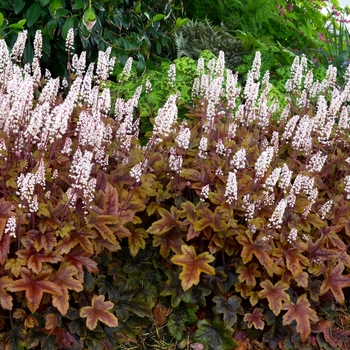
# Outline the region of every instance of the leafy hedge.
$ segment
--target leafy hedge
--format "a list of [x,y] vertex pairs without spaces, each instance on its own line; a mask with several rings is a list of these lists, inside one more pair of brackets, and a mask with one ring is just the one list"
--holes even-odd
[[[260,54],[256,55],[244,88],[237,85],[237,75],[225,68],[223,52],[217,59],[198,59],[198,75],[195,79],[187,113],[182,121],[177,120],[180,94],[176,90],[176,65],[171,67],[169,78],[170,91],[163,105],[154,113],[153,128],[144,145],[140,145],[138,106],[140,95],[149,93],[151,86],[140,86],[129,99],[118,98],[112,107],[110,91],[104,84],[114,64],[109,51],[99,53],[98,65],[85,67],[84,55],[72,57],[70,81],[40,75],[40,36],[37,32],[34,64],[22,68],[16,63],[24,48],[22,35],[10,54],[4,41],[0,41],[1,72],[0,145],[1,158],[0,239],[0,345],[6,349],[104,349],[139,341],[140,332],[165,325],[170,335],[184,346],[200,349],[266,348],[275,349],[341,348],[350,346],[346,303],[350,282],[349,231],[350,166],[349,145],[349,70],[343,87],[336,86],[336,70],[330,66],[323,81],[315,81],[304,57],[295,57],[286,86],[286,107],[281,110],[270,96],[269,74],[260,75]],[[130,73],[128,64],[119,77],[121,85]]]

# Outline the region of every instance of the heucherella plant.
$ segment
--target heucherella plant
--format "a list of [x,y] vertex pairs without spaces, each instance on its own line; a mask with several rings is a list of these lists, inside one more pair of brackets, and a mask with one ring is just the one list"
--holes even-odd
[[[5,348],[52,349],[115,348],[130,341],[139,342],[139,331],[166,325],[169,334],[178,342],[189,339],[188,346],[205,349],[232,349],[236,347],[299,348],[338,348],[350,346],[347,320],[341,316],[350,286],[349,223],[350,174],[349,129],[350,69],[342,87],[336,85],[336,68],[329,66],[325,80],[315,81],[304,57],[295,58],[286,87],[286,106],[282,111],[269,94],[271,86],[268,73],[260,72],[261,58],[258,52],[244,87],[239,86],[237,74],[226,68],[224,54],[205,62],[200,59],[191,101],[181,101],[181,95],[176,89],[176,65],[171,67],[169,94],[162,107],[154,113],[153,128],[145,145],[140,143],[138,106],[141,94],[149,92],[150,86],[138,86],[131,99],[111,95],[105,83],[114,63],[109,50],[99,53],[99,62],[86,67],[85,54],[73,54],[71,42],[67,42],[69,80],[51,77],[50,71],[41,76],[40,63],[40,33],[36,37],[35,61],[22,67],[17,63],[22,45],[16,44],[16,53],[9,52],[4,42],[0,40],[0,160],[1,182],[0,211],[0,344]],[[188,114],[179,121],[178,106],[187,102]],[[129,73],[128,66],[118,82],[123,85]]]

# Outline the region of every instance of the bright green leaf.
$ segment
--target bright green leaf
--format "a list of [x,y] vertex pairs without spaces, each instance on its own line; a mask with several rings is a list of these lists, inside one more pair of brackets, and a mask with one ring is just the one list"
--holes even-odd
[[165,18],[165,15],[163,14],[156,14],[152,19],[151,23],[152,22],[153,22],[161,20]]

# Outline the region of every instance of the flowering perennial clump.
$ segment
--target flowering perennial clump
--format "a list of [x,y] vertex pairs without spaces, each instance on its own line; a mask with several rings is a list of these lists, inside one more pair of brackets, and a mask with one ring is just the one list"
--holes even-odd
[[[349,223],[350,209],[350,126],[349,119],[350,83],[347,74],[344,86],[336,86],[336,68],[329,66],[325,79],[317,82],[304,56],[295,58],[286,87],[285,107],[281,108],[273,96],[269,73],[261,72],[261,55],[257,53],[245,86],[241,86],[237,74],[225,68],[225,57],[198,60],[198,70],[190,101],[182,101],[177,88],[175,64],[167,72],[169,93],[162,107],[148,118],[154,129],[144,135],[142,128],[142,95],[152,96],[152,83],[148,80],[137,87],[131,98],[112,94],[106,81],[115,62],[110,49],[98,54],[98,63],[86,66],[86,54],[71,55],[74,45],[74,31],[68,31],[67,46],[69,59],[67,81],[39,71],[43,37],[38,33],[35,38],[33,64],[19,65],[27,34],[22,32],[11,53],[0,39],[0,267],[0,325],[7,335],[0,338],[0,345],[16,338],[24,346],[39,343],[45,349],[47,339],[58,341],[59,348],[69,348],[74,341],[82,348],[93,348],[99,342],[109,348],[118,348],[117,343],[137,337],[133,330],[168,321],[169,333],[180,338],[186,323],[191,325],[191,341],[198,343],[208,331],[224,349],[234,349],[237,341],[245,349],[253,334],[257,334],[255,347],[286,348],[329,344],[333,348],[349,347],[349,331],[337,327],[333,310],[347,300],[345,288],[350,287]],[[131,77],[133,61],[129,59],[119,79],[121,84]],[[179,114],[178,104],[188,107],[188,113]]]

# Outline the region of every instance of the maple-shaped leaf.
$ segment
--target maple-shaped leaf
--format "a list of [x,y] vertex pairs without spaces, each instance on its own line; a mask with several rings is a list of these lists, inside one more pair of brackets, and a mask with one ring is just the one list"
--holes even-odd
[[78,245],[83,248],[86,253],[90,254],[94,254],[94,250],[93,245],[91,241],[97,238],[98,234],[92,230],[84,229],[79,230],[74,230],[60,240],[57,245],[56,250],[59,254],[66,254],[70,252],[72,248]]
[[21,242],[24,245],[25,249],[18,250],[16,253],[17,256],[27,262],[28,267],[33,270],[34,273],[39,273],[42,269],[42,264],[46,262],[51,263],[56,263],[62,260],[62,256],[57,253],[52,251],[47,254],[37,252],[34,246],[34,242],[28,238],[22,238]]
[[292,273],[293,277],[296,277],[300,275],[303,271],[304,267],[309,266],[310,264],[309,259],[303,255],[302,256],[302,251],[299,249],[280,246],[276,249],[275,253],[280,254],[285,258],[286,262],[287,269]]
[[163,208],[159,208],[157,212],[161,215],[161,219],[158,220],[152,223],[152,225],[146,231],[152,234],[159,235],[169,231],[173,228],[177,227],[181,227],[182,223],[179,219],[180,215],[180,213],[176,207],[172,206],[170,209],[170,213],[167,209]]
[[156,247],[160,246],[160,253],[162,257],[166,258],[170,255],[170,250],[177,254],[181,254],[181,248],[184,244],[184,242],[181,236],[178,231],[174,228],[168,232],[158,235],[158,234],[154,236],[153,241],[152,243],[154,247]]
[[184,290],[181,285],[181,281],[179,278],[177,271],[173,270],[166,270],[165,272],[168,278],[159,294],[161,296],[166,296],[171,295],[171,305],[174,309],[178,307],[181,301],[185,303],[189,303],[191,299],[192,294],[192,290],[190,290],[184,291]]
[[263,309],[261,308],[254,308],[253,312],[251,313],[246,313],[244,317],[244,321],[247,322],[248,329],[249,328],[253,327],[252,326],[257,329],[263,330],[264,328],[264,323],[263,319],[264,319]]
[[236,238],[237,240],[243,247],[241,254],[242,260],[244,264],[245,264],[252,260],[254,254],[259,261],[266,269],[269,275],[273,277],[275,267],[274,262],[266,250],[266,248],[263,242],[256,242],[254,243],[250,242],[249,238],[243,235],[238,235]]
[[86,222],[89,228],[94,227],[98,232],[105,240],[109,241],[110,244],[115,245],[119,244],[117,241],[113,228],[109,226],[116,225],[118,225],[118,220],[116,217],[109,215],[101,215],[90,212],[88,216],[86,218]]
[[0,302],[1,306],[3,309],[12,310],[13,305],[12,303],[13,297],[6,292],[6,288],[7,288],[12,285],[13,280],[7,276],[4,276],[0,278]]
[[83,318],[87,318],[86,323],[87,326],[90,330],[94,330],[96,328],[98,321],[103,323],[110,327],[118,327],[118,319],[112,313],[108,311],[114,307],[114,304],[110,301],[104,301],[106,296],[102,295],[94,295],[92,299],[92,305],[84,307],[80,310],[79,316]]
[[285,302],[283,306],[283,310],[287,310],[287,313],[282,317],[283,325],[290,325],[294,321],[296,321],[296,330],[300,333],[301,339],[304,343],[309,337],[311,332],[311,328],[310,321],[318,322],[319,319],[315,310],[311,309],[306,293],[299,297],[295,304],[289,301]]
[[226,324],[230,326],[233,326],[237,321],[237,314],[242,314],[244,311],[242,306],[241,305],[242,300],[241,298],[234,295],[227,299],[223,296],[214,296],[213,300],[216,304],[216,305],[213,309],[214,313],[217,314],[223,314],[223,319]]
[[26,298],[28,303],[29,310],[33,313],[39,308],[44,293],[47,293],[58,296],[62,294],[60,287],[56,284],[48,280],[52,274],[52,270],[45,270],[36,275],[30,270],[23,266],[20,275],[21,279],[12,282],[11,286],[7,287],[8,291],[16,292],[21,291],[25,291]]
[[198,210],[198,214],[200,219],[194,223],[194,231],[203,231],[207,227],[211,227],[215,231],[223,231],[227,228],[228,213],[228,209],[222,206],[217,206],[213,213],[209,208],[205,208]]
[[49,280],[60,286],[62,294],[63,295],[57,296],[54,295],[52,301],[54,306],[59,310],[62,315],[66,314],[69,308],[69,290],[73,290],[79,292],[83,290],[82,282],[74,278],[78,273],[78,269],[74,266],[67,264],[69,263],[63,263],[60,267],[56,274],[51,277]]
[[250,263],[248,266],[242,265],[238,266],[236,270],[238,274],[238,280],[243,283],[246,283],[249,288],[253,289],[256,285],[256,278],[257,278],[261,277],[261,273],[259,270],[259,266],[258,264],[253,262],[254,263]]
[[198,219],[198,210],[204,209],[209,207],[209,203],[201,201],[200,201],[195,205],[190,201],[185,201],[181,203],[181,208],[183,209],[180,214],[181,214],[181,217],[185,216],[189,223],[194,224]]
[[289,295],[286,292],[290,287],[288,283],[280,281],[273,285],[270,280],[265,280],[259,285],[264,289],[259,292],[260,298],[267,298],[268,300],[269,307],[273,312],[277,316],[282,309],[282,301],[289,301],[290,299]]
[[78,271],[77,277],[82,283],[84,280],[84,272],[83,267],[85,267],[89,273],[98,273],[98,264],[93,260],[90,257],[80,246],[76,246],[78,247],[73,248],[69,253],[64,256],[63,261],[68,263],[76,267]]
[[196,313],[200,306],[196,305],[191,308],[187,306],[183,307],[177,307],[173,309],[168,318],[167,323],[168,331],[177,341],[181,341],[183,338],[183,333],[186,328],[186,324],[189,325],[194,324],[198,319]]
[[204,344],[206,349],[210,349],[231,350],[236,348],[237,344],[233,337],[233,329],[220,320],[218,316],[215,316],[211,323],[208,319],[204,319],[197,322],[198,330],[194,333],[193,338],[194,341]]
[[325,274],[325,278],[322,283],[320,290],[320,295],[324,294],[329,290],[331,291],[334,297],[339,304],[344,304],[345,300],[343,290],[343,288],[350,287],[350,274],[344,276],[342,273],[344,269],[344,265],[340,263],[336,265],[337,266],[332,265],[326,269]]
[[173,256],[171,260],[174,264],[179,265],[183,267],[183,271],[179,275],[183,289],[186,291],[194,285],[197,285],[199,282],[201,272],[205,273],[209,275],[215,275],[215,268],[208,264],[212,262],[216,259],[212,255],[207,252],[202,253],[197,256],[194,246],[183,245],[181,248],[183,254],[178,254]]
[[146,245],[145,237],[146,238],[148,238],[148,234],[144,228],[137,228],[133,230],[130,230],[131,235],[128,238],[128,243],[131,255],[135,257],[140,249],[144,249]]
[[46,254],[50,253],[57,244],[57,241],[56,236],[54,231],[48,231],[44,233],[39,232],[41,231],[35,230],[33,230],[28,233],[30,233],[29,237],[33,240],[34,246],[37,252],[38,252],[43,249],[45,254]]

